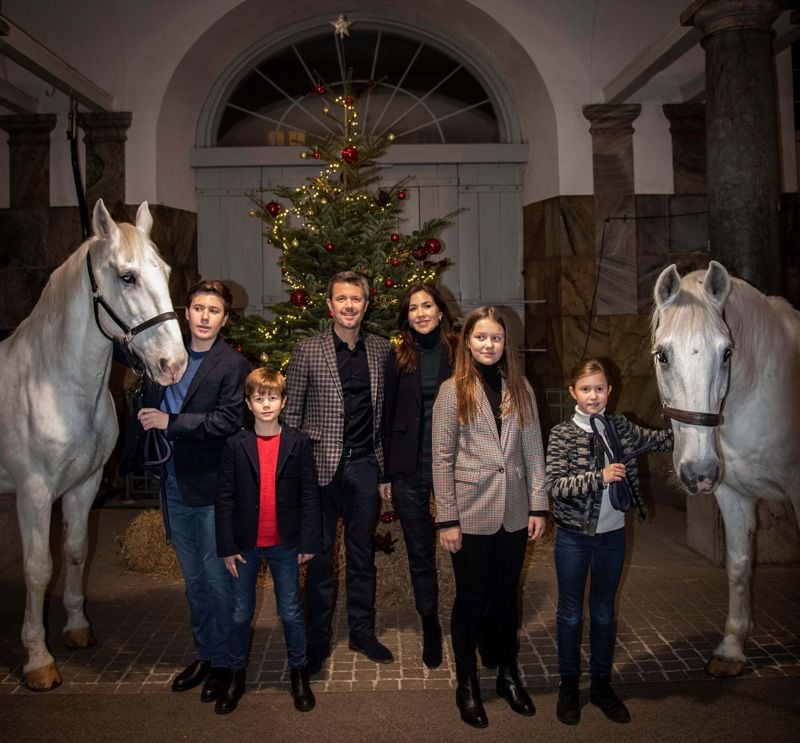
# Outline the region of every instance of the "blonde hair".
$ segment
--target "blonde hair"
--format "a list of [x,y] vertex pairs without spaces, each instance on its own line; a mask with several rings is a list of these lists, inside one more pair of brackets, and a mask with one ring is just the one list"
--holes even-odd
[[469,347],[469,339],[477,323],[481,320],[487,319],[501,326],[505,334],[504,352],[497,364],[505,378],[505,393],[501,404],[503,417],[507,417],[516,411],[522,427],[534,421],[533,400],[520,365],[510,327],[505,317],[497,307],[488,306],[475,308],[465,319],[456,353],[453,378],[456,396],[458,420],[463,426],[471,423],[475,417],[477,408],[476,388],[480,381],[477,369]]

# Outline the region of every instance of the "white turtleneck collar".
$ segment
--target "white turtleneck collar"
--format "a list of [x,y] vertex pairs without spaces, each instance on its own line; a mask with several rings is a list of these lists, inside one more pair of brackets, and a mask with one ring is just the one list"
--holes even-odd
[[[590,424],[590,416],[583,412],[576,404],[574,413],[572,420],[578,427],[587,432],[592,432]],[[598,413],[604,416],[606,408],[604,408]]]

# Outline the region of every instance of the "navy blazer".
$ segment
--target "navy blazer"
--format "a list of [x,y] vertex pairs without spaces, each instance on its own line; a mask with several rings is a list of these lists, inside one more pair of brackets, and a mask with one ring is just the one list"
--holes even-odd
[[[418,353],[416,370],[412,373],[398,373],[393,352],[386,360],[384,391],[383,435],[385,470],[387,479],[392,480],[398,477],[412,478],[416,472],[417,460],[419,455],[423,413],[421,373]],[[446,347],[442,343],[442,351],[437,382],[437,390],[445,380],[451,376],[452,370]]]
[[[244,418],[244,380],[250,370],[250,364],[243,356],[227,344],[220,334],[195,373],[179,413],[170,415],[166,435],[173,445],[173,460],[178,488],[184,502],[192,507],[214,505],[217,471],[225,439],[241,428]],[[146,379],[143,390],[143,407],[160,408],[166,388]],[[122,459],[144,433],[139,421],[134,419],[130,423]]]
[[[260,505],[260,469],[256,433],[251,429],[240,431],[228,439],[224,447],[218,475],[215,508],[217,552],[220,557],[226,557],[251,550],[256,544]],[[310,437],[284,424],[281,433],[276,474],[276,510],[281,547],[297,548],[300,553],[319,554],[321,547],[321,504]]]

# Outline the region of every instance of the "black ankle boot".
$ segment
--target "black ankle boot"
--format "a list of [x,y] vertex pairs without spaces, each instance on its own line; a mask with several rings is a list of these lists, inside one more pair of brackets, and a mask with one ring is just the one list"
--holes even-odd
[[432,669],[441,665],[442,661],[442,632],[438,617],[435,613],[429,616],[422,617],[423,641],[423,651],[422,658],[425,666]]
[[590,701],[595,705],[600,708],[607,718],[618,723],[629,723],[631,719],[630,714],[623,702],[617,697],[611,687],[609,677],[592,677],[590,687]]
[[562,676],[559,688],[559,692],[556,711],[557,717],[562,723],[569,725],[574,725],[579,723],[581,714],[580,703],[579,676],[570,677]]
[[523,686],[518,674],[516,666],[499,665],[498,670],[498,675],[496,683],[496,690],[498,695],[506,700],[513,711],[524,716],[533,716],[536,710],[533,701]]
[[290,673],[291,693],[294,700],[294,706],[299,711],[306,712],[312,710],[315,706],[315,697],[310,687],[307,669],[303,668],[291,668]]
[[460,712],[461,719],[469,725],[476,728],[487,728],[488,720],[481,699],[477,672],[466,675],[458,674],[458,685],[456,691],[456,702]]
[[229,684],[222,694],[215,702],[215,713],[220,714],[227,714],[233,712],[237,707],[239,700],[245,692],[245,671],[242,669],[233,671]]

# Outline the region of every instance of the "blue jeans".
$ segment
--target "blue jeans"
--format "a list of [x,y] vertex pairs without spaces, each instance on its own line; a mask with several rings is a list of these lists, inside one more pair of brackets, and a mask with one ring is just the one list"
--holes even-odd
[[591,569],[591,580],[589,596],[590,631],[590,673],[592,677],[610,676],[611,672],[615,640],[614,603],[625,559],[625,539],[624,528],[591,536],[558,527],[555,543],[555,563],[558,585],[557,632],[559,671],[562,676],[580,676],[581,625],[586,581]]
[[172,541],[184,578],[185,592],[189,606],[192,635],[198,659],[212,662],[212,667],[227,667],[232,600],[232,579],[226,568],[222,559],[217,556],[216,547],[214,505],[194,507],[184,505],[174,475],[168,474],[163,483],[167,504],[167,509]]
[[392,499],[401,524],[407,551],[411,581],[415,600],[416,609],[420,616],[427,617],[437,614],[437,583],[435,553],[435,531],[430,509],[430,498],[432,485],[431,461],[429,456],[421,455],[416,474],[410,479],[399,477],[392,482]]
[[289,664],[292,668],[303,668],[306,663],[305,630],[299,580],[298,550],[278,546],[268,547],[257,547],[242,553],[245,563],[237,562],[238,578],[233,578],[233,607],[230,640],[230,667],[234,670],[244,669],[247,663],[251,634],[251,625],[255,610],[257,573],[262,559],[267,561],[273,581],[277,610],[282,621]]

